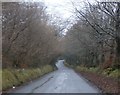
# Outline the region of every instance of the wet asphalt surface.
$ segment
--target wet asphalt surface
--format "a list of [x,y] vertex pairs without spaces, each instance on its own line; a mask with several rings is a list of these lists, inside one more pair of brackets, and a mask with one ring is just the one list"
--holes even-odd
[[94,86],[86,80],[81,76],[75,73],[74,70],[71,69],[64,66],[63,61],[65,60],[59,60],[56,64],[56,65],[58,68],[59,69],[55,71],[44,76],[43,77],[24,86],[18,87],[18,88],[11,91],[8,93],[100,93],[100,91]]

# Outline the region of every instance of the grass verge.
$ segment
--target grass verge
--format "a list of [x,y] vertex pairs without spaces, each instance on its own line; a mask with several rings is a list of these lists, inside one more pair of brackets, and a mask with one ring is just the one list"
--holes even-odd
[[4,91],[8,89],[13,87],[13,85],[16,86],[18,86],[33,79],[40,77],[54,70],[52,66],[51,65],[47,65],[42,68],[38,68],[24,69],[2,69],[4,70],[0,71],[0,74],[2,71],[2,90]]
[[70,65],[66,63],[65,64],[66,66],[70,68],[73,68],[76,72],[77,74],[81,76],[81,75],[88,80],[94,84],[99,88],[102,93],[109,94],[109,93],[112,94],[118,95],[119,92],[120,94],[120,71],[117,67],[116,69],[114,68],[100,69],[102,68],[96,67],[86,67],[82,65],[83,66],[76,66]]
[[89,67],[91,68],[80,66],[76,66],[78,67],[74,68],[77,73],[81,75],[88,80],[97,86],[102,92],[103,93],[115,93],[115,95],[117,95],[119,93],[120,89],[119,87],[120,87],[119,85],[120,79],[119,80],[120,76],[120,70],[118,69],[109,68],[102,70],[98,67]]
[[81,71],[87,72],[91,72],[103,75],[107,77],[111,77],[116,78],[120,77],[120,70],[118,69],[109,68],[102,70],[101,71],[99,67],[88,67],[90,68],[82,66],[77,66],[75,69],[75,70],[80,72]]

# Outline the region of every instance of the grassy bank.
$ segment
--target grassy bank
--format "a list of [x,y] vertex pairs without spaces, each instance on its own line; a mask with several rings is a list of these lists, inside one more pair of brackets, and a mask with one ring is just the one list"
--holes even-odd
[[109,68],[102,70],[98,67],[91,67],[87,68],[89,67],[78,66],[74,69],[77,71],[91,72],[99,74],[104,75],[108,77],[111,77],[116,78],[120,77],[120,72],[119,74],[120,70],[118,69]]
[[67,64],[64,64],[68,67],[73,68],[76,72],[77,74],[81,76],[81,75],[86,79],[88,80],[95,85],[100,89],[102,93],[115,93],[115,95],[119,93],[120,89],[119,86],[120,88],[119,84],[120,80],[120,70],[118,68],[114,69],[112,68],[102,69],[98,67],[91,67],[79,66],[75,66]]
[[81,65],[79,66],[70,65],[67,63],[65,63],[65,67],[66,66],[70,68],[72,68],[78,72],[82,72],[80,71],[85,72],[90,72],[103,75],[107,77],[118,78],[120,78],[120,69],[116,68],[117,69],[112,68],[102,69],[99,67],[86,67]]
[[115,93],[115,95],[119,93],[120,89],[119,86],[119,82],[120,72],[119,74],[120,70],[119,69],[115,69],[109,68],[102,70],[99,69],[101,68],[95,67],[97,68],[93,67],[89,68],[80,66],[77,66],[75,69],[78,74],[79,76],[79,74],[81,75],[88,80],[97,86],[102,92],[103,93]]
[[54,70],[52,66],[51,65],[47,65],[42,68],[38,68],[24,69],[3,69],[2,72],[2,90],[6,90],[13,87],[13,85],[18,86],[33,79],[40,77],[46,74],[47,73],[48,73]]

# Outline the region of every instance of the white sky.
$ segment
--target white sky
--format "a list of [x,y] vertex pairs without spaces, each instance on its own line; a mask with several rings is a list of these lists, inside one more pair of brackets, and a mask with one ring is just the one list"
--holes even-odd
[[74,8],[73,7],[72,2],[74,2],[78,4],[79,2],[79,5],[82,0],[41,0],[44,1],[47,7],[47,12],[48,10],[49,14],[55,15],[64,19],[68,19],[69,17],[73,15],[72,11],[73,12],[74,12]]
[[[68,27],[71,27],[72,24],[71,23],[75,23],[75,19],[74,18],[75,18],[74,11],[75,10],[73,4],[72,4],[72,1],[74,3],[75,6],[79,6],[81,9],[83,5],[83,1],[85,1],[85,0],[39,0],[45,3],[46,6],[47,6],[47,12],[48,12],[48,14],[52,15],[55,21],[59,23],[59,20],[58,20],[59,18],[62,19],[63,22],[64,23],[64,21],[66,21],[68,19],[71,21],[68,23],[68,25],[67,25],[66,29],[63,30],[64,31],[63,33],[66,33],[67,30],[66,30]],[[89,1],[92,3],[94,0]],[[55,17],[58,17],[58,19],[56,18],[56,20],[55,20]],[[57,19],[58,21],[56,21]],[[92,1],[92,2],[91,2]],[[64,24],[63,25],[64,25]]]
[[[45,2],[46,6],[48,7],[47,10],[49,13],[57,15],[65,19],[69,18],[71,16],[75,14],[73,13],[71,12],[74,12],[74,8],[72,4],[72,2],[73,2],[75,6],[79,6],[78,5],[82,7],[83,6],[83,2],[86,0],[40,0],[44,2]],[[92,3],[95,1],[93,0],[87,0],[90,1]]]
[[[71,21],[67,24],[69,25],[65,25],[66,27],[67,28],[63,30],[62,34],[64,34],[65,36],[68,26],[69,28],[72,24],[69,23],[74,23],[75,21],[74,20],[74,16],[72,15],[74,15],[73,11],[74,13],[74,9],[72,3],[73,2],[77,2],[78,3],[79,2],[80,4],[81,0],[75,0],[77,1],[73,0],[39,0],[43,2],[44,2],[47,7],[47,9],[46,9],[48,13],[48,14],[52,16],[53,22],[55,21],[57,23],[55,24],[60,23],[64,23],[62,24],[64,27],[65,21],[69,19]],[[59,22],[60,18],[62,21]]]
[[66,19],[70,17],[72,15],[73,15],[71,11],[73,10],[73,8],[70,0],[44,0],[47,7],[49,8],[46,10],[52,14],[54,14]]
[[25,0],[23,1],[27,1],[40,2],[38,1],[43,2],[44,2],[47,7],[47,11],[49,15],[50,13],[53,17],[57,17],[55,16],[62,18],[64,20],[68,19],[69,18],[74,15],[73,11],[74,13],[74,8],[72,4],[72,1],[76,7],[77,6],[78,6],[82,8],[83,4],[84,1],[88,1],[92,3],[93,2],[96,0]]
[[[62,19],[63,24],[64,22],[65,21],[69,19],[70,21],[68,24],[68,26],[66,28],[70,27],[72,24],[70,23],[75,23],[75,18],[74,20],[75,16],[74,11],[74,7],[72,3],[73,2],[76,8],[78,5],[80,9],[81,8],[83,7],[83,2],[86,0],[24,0],[27,1],[40,2],[38,1],[46,3],[45,4],[46,7],[47,5],[47,9],[46,9],[48,14],[52,16],[53,21],[58,22],[55,24],[59,23],[59,19]],[[90,1],[91,3],[95,0],[87,0]],[[67,31],[65,28],[64,32]],[[63,25],[64,27],[64,24]]]

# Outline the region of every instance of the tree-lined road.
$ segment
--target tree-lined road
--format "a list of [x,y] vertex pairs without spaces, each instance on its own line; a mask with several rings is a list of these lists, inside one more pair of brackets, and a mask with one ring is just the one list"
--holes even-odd
[[87,82],[83,77],[78,75],[71,69],[64,66],[63,61],[65,60],[59,60],[56,65],[57,65],[58,69],[58,70],[51,73],[35,81],[34,81],[27,85],[19,88],[11,92],[14,93],[99,93],[99,90]]

